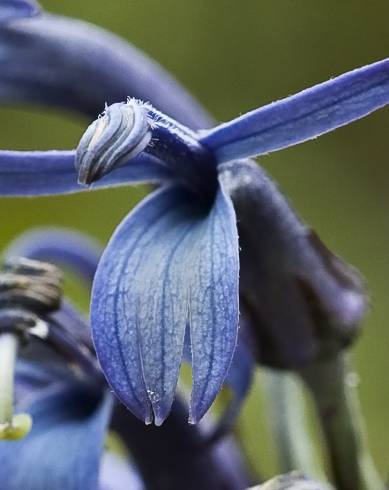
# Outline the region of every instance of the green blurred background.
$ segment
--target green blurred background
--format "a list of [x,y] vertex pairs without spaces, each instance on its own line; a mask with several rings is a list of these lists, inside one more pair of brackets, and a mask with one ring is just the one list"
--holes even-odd
[[[385,0],[330,0],[319,2],[303,0],[244,0],[240,2],[224,0],[70,0],[42,0],[47,10],[91,21],[115,32],[134,43],[171,71],[220,121],[290,94],[353,68],[389,56],[389,2]],[[263,158],[262,163],[278,182],[302,217],[317,231],[329,247],[360,269],[368,281],[373,304],[366,320],[364,333],[354,350],[354,361],[361,378],[360,389],[362,405],[366,415],[371,449],[380,469],[385,472],[388,466],[389,438],[386,427],[389,410],[389,390],[387,381],[389,336],[387,321],[389,317],[389,203],[387,185],[389,178],[389,110],[385,109],[357,123],[314,141]],[[127,188],[58,198],[20,199],[0,199],[1,248],[16,235],[31,226],[56,225],[75,227],[106,241],[117,224],[144,193],[144,189]],[[0,109],[0,148],[16,149],[73,148],[87,123],[81,119],[43,110]],[[252,444],[261,443],[263,436],[252,430]]]

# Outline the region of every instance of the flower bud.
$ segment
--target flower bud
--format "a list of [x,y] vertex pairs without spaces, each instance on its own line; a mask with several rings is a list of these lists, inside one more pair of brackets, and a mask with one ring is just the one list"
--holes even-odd
[[106,108],[104,113],[88,127],[79,144],[76,153],[75,166],[79,175],[78,180],[80,184],[89,184],[101,178],[116,168],[124,164],[144,150],[149,143],[151,138],[150,124],[147,107],[142,103],[130,98],[126,103],[116,103]]
[[317,360],[331,357],[348,345],[357,335],[367,304],[364,282],[356,271],[330,252],[313,232],[300,221],[278,189],[265,173],[257,165],[242,161],[220,166],[221,181],[232,198],[237,216],[241,253],[240,293],[241,309],[253,326],[257,360],[267,366],[289,369],[296,369]]

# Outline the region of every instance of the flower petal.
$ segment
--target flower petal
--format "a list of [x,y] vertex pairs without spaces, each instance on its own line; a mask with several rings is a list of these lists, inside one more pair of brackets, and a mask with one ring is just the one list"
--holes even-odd
[[37,2],[33,0],[2,0],[0,6],[0,24],[24,17],[28,17],[36,15],[40,12],[40,8]]
[[0,103],[32,102],[70,109],[95,117],[104,109],[104,105],[125,100],[129,96],[149,101],[166,113],[193,128],[209,126],[209,118],[206,113],[186,91],[164,70],[155,62],[127,42],[112,34],[91,24],[73,19],[45,14],[36,18],[20,21],[0,30]]
[[104,398],[88,390],[87,386],[75,384],[48,392],[32,402],[28,409],[34,420],[33,430],[25,439],[16,442],[0,444],[0,479],[3,488],[9,490],[32,489],[49,490],[56,488],[63,490],[95,490],[98,486],[98,475],[106,429],[110,418],[112,399],[108,395]]
[[235,221],[232,206],[220,189],[212,210],[206,209],[190,193],[179,187],[169,187],[151,195],[127,217],[116,231],[103,255],[96,273],[91,308],[93,336],[97,353],[104,372],[117,395],[135,415],[149,423],[153,420],[160,425],[169,413],[173,400],[181,362],[185,330],[189,318],[192,342],[194,381],[192,404],[192,422],[198,420],[209,407],[219,390],[228,370],[235,347],[238,321],[238,251]]
[[193,269],[194,281],[197,290],[191,299],[189,316],[190,322],[191,346],[193,377],[193,386],[189,419],[190,423],[197,423],[208,409],[219,391],[229,369],[236,346],[239,317],[239,248],[235,214],[231,201],[220,187],[211,213],[208,218],[207,229],[203,231],[199,242],[196,246],[198,265]]
[[64,228],[36,228],[20,235],[9,245],[3,255],[7,258],[16,257],[23,257],[53,263],[62,267],[69,267],[89,284],[91,284],[101,255],[101,248],[93,239],[88,236],[72,230]]
[[77,172],[74,166],[75,151],[0,151],[0,196],[31,196],[64,194],[134,183],[157,183],[170,177],[170,171],[155,158],[146,154],[140,154],[129,163],[117,169],[101,180],[87,187],[77,184]]
[[389,58],[385,60],[357,69],[303,91],[297,94],[252,111],[227,123],[220,125],[206,133],[201,142],[215,151],[218,161],[223,162],[245,157],[259,155],[285,148],[314,138],[367,115],[372,112],[386,105],[389,101]]

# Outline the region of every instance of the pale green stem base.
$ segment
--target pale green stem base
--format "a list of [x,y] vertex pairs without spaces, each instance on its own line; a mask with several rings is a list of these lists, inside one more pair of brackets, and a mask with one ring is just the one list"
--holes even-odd
[[15,361],[18,349],[18,337],[11,333],[5,333],[0,336],[0,425],[5,424],[11,424],[13,416],[14,384]]
[[0,440],[16,440],[22,438],[30,432],[32,425],[32,418],[27,414],[20,414],[14,415],[14,380],[15,364],[19,344],[19,340],[17,336],[11,333],[4,333],[0,335]]
[[279,459],[280,473],[286,473],[293,470],[298,470],[318,479],[323,479],[324,475],[317,463],[315,449],[311,439],[305,415],[305,403],[302,391],[303,387],[293,374],[281,372],[265,370],[264,385],[267,400],[268,416]]
[[346,356],[340,353],[336,358],[316,363],[300,371],[301,376],[307,384],[316,405],[320,422],[327,446],[335,485],[338,490],[383,490],[385,487],[379,476],[367,447],[362,416],[356,389],[356,382],[355,375],[349,370]]

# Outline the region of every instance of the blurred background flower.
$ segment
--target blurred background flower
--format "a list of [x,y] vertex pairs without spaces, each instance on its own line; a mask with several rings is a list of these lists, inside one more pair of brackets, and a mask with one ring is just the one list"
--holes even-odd
[[[43,0],[42,4],[47,10],[84,19],[100,25],[124,37],[156,59],[190,89],[218,120],[227,120],[242,112],[259,106],[354,68],[386,57],[388,53],[387,23],[389,4],[384,0],[376,0],[367,6],[362,0],[341,3],[334,0],[311,5],[299,0],[276,3],[271,0],[246,0],[244,6],[223,0],[191,0],[139,1],[116,0],[107,7],[103,0],[66,1]],[[330,248],[359,268],[368,280],[373,306],[367,319],[364,334],[354,350],[356,367],[361,376],[360,395],[367,422],[371,449],[380,469],[385,470],[389,444],[381,434],[389,407],[389,391],[384,389],[389,360],[385,349],[389,341],[386,320],[389,316],[388,287],[389,263],[389,231],[387,187],[389,168],[386,161],[389,148],[387,134],[389,127],[388,110],[384,110],[326,137],[262,158],[261,162],[278,182],[302,217],[315,229]],[[128,211],[129,203],[133,205],[145,194],[144,189],[125,189],[74,196],[28,200],[5,199],[0,201],[1,247],[26,227],[51,224],[76,227],[106,241],[116,225]],[[75,148],[87,122],[69,114],[66,118],[42,109],[35,111],[0,108],[0,147],[6,149]],[[242,429],[252,456],[261,455],[261,466],[266,463],[263,438],[258,436],[257,404],[250,404],[250,399],[242,416]],[[86,300],[80,297],[80,290],[73,288],[71,292],[78,302],[86,307]]]

